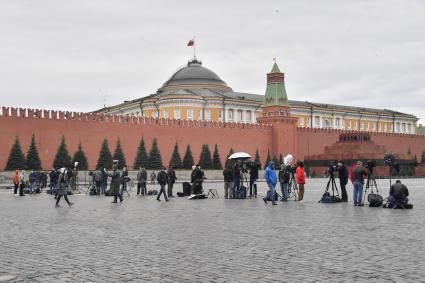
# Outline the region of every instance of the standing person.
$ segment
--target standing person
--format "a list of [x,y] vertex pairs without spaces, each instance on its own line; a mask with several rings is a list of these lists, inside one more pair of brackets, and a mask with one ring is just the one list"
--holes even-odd
[[102,183],[102,175],[103,175],[99,168],[98,168],[93,172],[93,176],[96,192],[97,195],[100,195]]
[[282,164],[280,168],[278,178],[279,176],[279,181],[281,188],[282,195],[283,201],[287,201],[288,199],[288,189],[290,178],[290,165],[288,165]]
[[157,176],[157,180],[160,186],[160,190],[157,197],[157,201],[160,201],[160,198],[161,194],[164,194],[165,201],[168,202],[168,200],[167,195],[165,189],[165,185],[167,184],[168,176],[167,178],[166,168],[164,167],[159,171]]
[[67,176],[67,172],[66,168],[61,168],[59,171],[58,183],[57,194],[56,207],[60,207],[59,202],[62,197],[64,197],[65,201],[67,202],[69,206],[74,205],[68,199],[67,195],[68,187]]
[[30,170],[32,171],[30,172],[28,180],[30,184],[30,190],[29,188],[30,194],[31,194],[35,193],[36,177],[36,172],[35,174],[34,170]]
[[251,198],[254,194],[255,199],[257,196],[257,186],[256,181],[258,180],[258,176],[259,172],[258,171],[259,165],[255,162],[254,162],[251,167],[250,170],[249,175],[250,173],[250,196]]
[[73,191],[77,190],[78,186],[78,167],[79,163],[77,162],[74,163],[74,168],[72,170],[72,179],[70,179],[70,186]]
[[[107,176],[111,177],[111,180],[109,194],[110,196],[114,196],[114,201],[111,203],[117,203],[117,198],[119,198],[121,203],[123,200],[123,198],[120,192],[121,175],[118,169],[118,161],[114,161],[114,163],[112,167],[112,173],[107,173]],[[104,169],[105,171],[106,173],[106,169]]]
[[101,186],[101,194],[105,194],[107,188],[108,180],[108,175],[105,168],[104,167],[100,168],[102,169],[101,171],[102,175]]
[[361,161],[357,161],[357,165],[354,169],[353,174],[354,184],[353,182],[354,188],[353,194],[354,206],[362,206],[362,196],[363,192],[364,178],[366,175],[366,173]]
[[192,189],[193,194],[202,194],[203,190],[202,185],[202,183],[205,177],[203,172],[201,169],[199,164],[196,164],[194,169],[193,170],[191,175]]
[[344,165],[344,161],[342,160],[341,159],[338,163],[338,167],[337,169],[340,182],[341,192],[341,198],[342,202],[347,202],[348,200],[347,192],[346,190],[346,186],[348,182],[348,171],[346,166]]
[[53,167],[50,173],[49,172],[50,186],[50,194],[52,195],[54,191],[56,191],[59,174],[58,171],[54,168]]
[[15,173],[12,178],[14,186],[14,195],[17,196],[19,187],[20,180],[19,175],[19,170],[15,170]]
[[147,172],[144,167],[140,167],[139,171],[137,175],[137,182],[138,180],[137,188],[137,192],[138,196],[140,192],[141,195],[147,196],[147,191],[146,186],[148,175],[147,177]]
[[26,187],[26,183],[25,170],[21,170],[20,172],[19,179],[19,196],[24,196],[24,188]]
[[123,167],[123,170],[121,176],[121,181],[122,189],[120,195],[121,193],[121,197],[123,194],[125,190],[128,194],[127,187],[127,183],[129,180],[127,167]]
[[304,193],[305,189],[305,182],[306,184],[305,176],[304,165],[302,161],[299,161],[298,164],[296,171],[296,181],[298,185],[299,189],[299,202],[303,202]]
[[241,170],[239,162],[236,162],[234,165],[233,169],[234,181],[234,191],[236,192],[240,190],[241,182]]
[[234,195],[234,175],[231,164],[229,163],[225,169],[223,170],[224,184],[224,189],[225,199],[233,199]]
[[264,177],[267,184],[269,188],[269,190],[267,193],[266,197],[263,198],[264,202],[267,204],[269,197],[272,202],[272,205],[277,205],[275,197],[276,197],[275,187],[277,183],[277,178],[276,173],[274,169],[274,162],[270,161],[264,172]]
[[170,198],[174,197],[172,192],[173,186],[176,180],[177,180],[176,173],[173,167],[174,166],[169,166],[169,168],[167,172],[168,190],[168,197]]
[[156,175],[154,171],[152,171],[150,175],[151,183],[151,185],[154,185],[155,183]]

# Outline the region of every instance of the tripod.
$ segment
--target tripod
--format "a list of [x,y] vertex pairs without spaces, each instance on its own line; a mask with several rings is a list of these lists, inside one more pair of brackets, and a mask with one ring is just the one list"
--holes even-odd
[[365,190],[363,198],[362,207],[364,204],[368,189],[370,189],[370,193],[373,194],[375,190],[377,195],[378,194],[379,196],[379,193],[377,185],[376,180],[372,172],[372,170],[370,170],[367,174],[367,180],[365,188]]
[[329,187],[331,186],[332,190],[332,196],[335,197],[335,190],[336,192],[336,197],[340,198],[339,197],[339,194],[337,185],[335,180],[334,173],[335,172],[331,171],[329,173],[329,180],[326,186],[326,188],[325,193],[329,191]]
[[288,200],[293,198],[295,202],[296,201],[298,200],[298,187],[296,181],[294,172],[292,170],[290,180],[288,186]]
[[94,177],[92,176],[90,176],[90,179],[89,184],[87,188],[85,193],[87,194],[85,195],[89,194],[91,189],[94,188],[95,188],[95,184]]

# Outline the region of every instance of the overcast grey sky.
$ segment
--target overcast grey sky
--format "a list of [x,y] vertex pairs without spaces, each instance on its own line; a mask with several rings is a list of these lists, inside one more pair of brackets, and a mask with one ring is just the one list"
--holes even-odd
[[185,44],[196,35],[197,55],[203,62],[204,66],[213,70],[237,92],[265,93],[265,74],[271,69],[273,57],[277,57],[280,68],[286,75],[288,99],[392,109],[413,114],[421,118],[420,122],[425,124],[425,0],[345,1],[341,0],[281,1],[158,1],[56,0],[0,0],[0,105],[83,111],[95,110],[103,106],[105,95],[107,106],[153,93],[181,66],[192,56],[192,49]]

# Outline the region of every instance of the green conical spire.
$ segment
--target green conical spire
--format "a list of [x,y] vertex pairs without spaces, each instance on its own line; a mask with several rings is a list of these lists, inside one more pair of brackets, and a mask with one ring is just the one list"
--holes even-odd
[[279,68],[276,62],[274,62],[272,69],[270,73],[281,73]]
[[271,71],[267,76],[267,86],[265,96],[265,106],[288,106],[288,100],[284,80],[284,74],[280,72],[280,70],[276,62],[274,62],[273,67]]

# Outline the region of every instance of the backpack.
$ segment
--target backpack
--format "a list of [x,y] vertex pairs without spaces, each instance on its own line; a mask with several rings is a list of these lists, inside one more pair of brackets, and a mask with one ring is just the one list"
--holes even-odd
[[372,193],[368,195],[368,196],[369,207],[379,207],[383,205],[383,197],[378,194],[377,194]]

